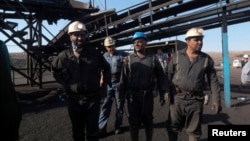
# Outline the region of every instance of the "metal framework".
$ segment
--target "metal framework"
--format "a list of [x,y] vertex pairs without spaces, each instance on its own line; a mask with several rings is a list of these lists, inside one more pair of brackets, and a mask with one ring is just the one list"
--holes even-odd
[[[33,0],[28,0],[21,2],[17,0],[0,0],[0,30],[7,39],[5,43],[12,41],[27,53],[27,72],[23,73],[20,69],[12,67],[12,69],[27,78],[27,84],[33,85],[35,84],[41,87],[43,83],[46,83],[42,77],[44,72],[49,69],[50,63],[48,58],[55,55],[66,47],[71,45],[67,34],[67,26],[58,33],[52,37],[53,38],[45,36],[44,31],[53,34],[46,30],[42,23],[46,21],[51,24],[56,23],[61,19],[66,19],[70,21],[75,20],[80,20],[85,23],[89,32],[88,37],[90,45],[100,49],[103,41],[106,36],[113,36],[117,41],[115,46],[120,46],[129,45],[132,34],[136,31],[142,31],[146,33],[150,41],[152,41],[184,34],[189,27],[194,26],[200,26],[206,29],[210,29],[222,27],[222,18],[226,19],[227,25],[231,25],[240,23],[250,21],[250,0],[155,0],[153,1],[149,0],[131,7],[129,7],[121,11],[115,11],[115,9],[111,9],[100,11],[96,8],[92,8],[91,5],[83,4],[85,8],[74,7],[75,5],[79,6],[79,4],[74,4],[73,0],[63,1],[60,5],[51,3],[41,3],[29,2]],[[27,23],[27,26],[20,30],[15,30],[16,23],[9,21],[10,19],[14,20],[18,19],[23,20]],[[44,40],[48,41],[45,45],[41,42]],[[24,35],[28,34],[29,38],[25,39]]]
[[[47,21],[50,24],[57,23],[58,20],[62,19],[73,20],[77,19],[83,15],[99,11],[99,9],[90,7],[91,5],[84,3],[76,3],[72,0],[68,1],[61,1],[59,6],[56,0],[45,1],[47,2],[36,0],[21,0],[23,1],[15,0],[1,0],[0,3],[0,30],[3,35],[8,38],[4,41],[5,43],[12,42],[22,49],[27,55],[27,69],[20,68],[16,68],[12,65],[12,69],[20,75],[27,79],[27,84],[34,85],[38,85],[40,88],[44,82],[43,78],[43,74],[45,71],[50,69],[50,63],[48,60],[49,55],[45,51],[44,45],[42,42],[43,40],[49,43],[52,42],[50,38],[46,36],[45,32],[51,34],[43,24],[42,25],[43,21]],[[18,26],[18,23],[9,20],[24,21],[27,25],[21,29],[16,30],[15,28]],[[56,49],[53,45],[49,47],[55,49]],[[28,34],[28,38],[23,37]]]

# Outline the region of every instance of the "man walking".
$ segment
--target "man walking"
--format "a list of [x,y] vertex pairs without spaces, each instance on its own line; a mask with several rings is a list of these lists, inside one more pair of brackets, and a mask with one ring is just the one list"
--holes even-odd
[[107,95],[104,100],[104,102],[101,108],[101,111],[99,119],[99,127],[101,136],[106,134],[106,129],[108,121],[110,115],[113,102],[114,101],[115,101],[116,109],[115,117],[116,115],[115,124],[115,134],[120,134],[121,130],[120,126],[122,125],[123,117],[123,113],[124,99],[119,98],[120,78],[123,62],[124,57],[128,55],[129,54],[123,51],[116,50],[115,44],[115,40],[111,37],[106,37],[104,41],[104,44],[106,51],[103,56],[110,65],[111,69],[111,79],[112,87],[107,86]]
[[212,107],[218,114],[221,110],[220,84],[217,77],[216,72],[212,58],[207,54],[201,51],[203,43],[203,29],[199,27],[195,27],[187,31],[186,36],[186,41],[187,47],[184,49],[176,52],[168,65],[168,74],[171,81],[172,79],[172,87],[174,94],[172,101],[170,105],[169,118],[167,126],[169,141],[178,141],[178,132],[181,132],[183,128],[184,128],[189,136],[189,141],[197,141],[201,135],[201,126],[203,110],[204,98],[205,96],[203,92],[206,88],[206,84],[205,82],[206,78],[211,89],[212,95]]
[[99,133],[98,122],[100,111],[100,103],[101,93],[100,95],[101,86],[100,82],[101,78],[101,74],[103,74],[103,81],[110,85],[111,85],[110,80],[111,76],[110,71],[110,66],[101,53],[90,47],[86,45],[86,37],[87,30],[84,24],[79,21],[75,21],[69,25],[68,30],[69,37],[72,43],[71,48],[63,51],[53,60],[52,65],[52,70],[54,71],[56,80],[63,85],[65,90],[68,95],[68,110],[70,118],[72,125],[73,137],[74,141],[85,141],[85,134],[88,141],[99,141]]
[[[126,96],[129,116],[130,132],[131,137],[131,141],[139,141],[139,129],[143,123],[143,125],[145,128],[146,141],[152,141],[153,133],[153,117],[154,97],[152,92],[154,85],[154,77],[155,75],[160,93],[160,95],[164,95],[168,90],[167,86],[169,86],[168,84],[163,82],[169,79],[165,79],[164,75],[163,70],[158,60],[154,59],[154,55],[150,55],[146,54],[145,48],[148,40],[145,34],[141,32],[136,32],[133,37],[132,40],[134,48],[134,53],[127,56],[122,72],[121,79],[121,89],[120,96]],[[166,86],[163,85],[166,84]]]

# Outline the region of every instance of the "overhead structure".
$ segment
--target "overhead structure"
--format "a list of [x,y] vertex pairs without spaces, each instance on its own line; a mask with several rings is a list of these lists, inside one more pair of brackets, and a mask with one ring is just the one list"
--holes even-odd
[[[90,45],[96,48],[102,48],[102,42],[107,35],[112,36],[117,40],[116,45],[117,47],[131,44],[131,37],[135,31],[141,31],[145,33],[150,41],[157,41],[166,38],[185,34],[186,30],[194,26],[198,26],[202,27],[206,30],[221,27],[222,25],[222,19],[226,17],[227,26],[240,23],[250,21],[250,0],[148,0],[120,11],[116,11],[115,8],[101,11],[97,8],[94,8],[89,4],[84,3],[80,4],[76,4],[74,0],[22,0],[22,2],[15,0],[0,0],[0,14],[1,21],[0,26],[0,30],[7,38],[6,43],[11,41],[24,50],[28,55],[28,72],[25,74],[29,81],[36,84],[42,85],[43,82],[42,75],[44,71],[49,69],[49,57],[55,55],[59,52],[70,46],[70,42],[67,33],[67,25],[57,33],[52,33],[43,26],[43,21],[46,21],[50,24],[56,24],[58,20],[63,19],[70,21],[79,20],[85,23],[89,32],[88,37]],[[22,29],[15,30],[18,24],[12,21],[18,19],[26,21],[27,26]],[[40,81],[37,81],[35,76],[36,73]],[[23,38],[26,34],[30,36],[27,38]],[[46,44],[43,44],[42,40],[46,40]],[[38,69],[38,73],[32,72]],[[45,32],[49,33],[50,37]],[[37,64],[33,65],[35,61]]]
[[[90,4],[86,3],[81,3],[71,0],[7,0],[0,0],[0,30],[3,35],[6,36],[6,40],[4,41],[7,45],[10,41],[11,42],[22,49],[27,55],[27,65],[26,72],[20,71],[20,69],[13,66],[12,65],[12,69],[27,79],[27,84],[34,85],[38,85],[42,87],[43,80],[42,75],[45,71],[50,69],[50,65],[48,61],[48,55],[44,50],[56,49],[53,45],[48,48],[44,48],[44,41],[47,44],[51,42],[51,38],[48,37],[48,35],[54,36],[44,25],[43,27],[43,22],[46,21],[50,24],[56,24],[58,20],[63,19],[69,20],[69,21],[78,19],[78,18],[91,13],[97,12],[100,10],[97,8],[93,8]],[[18,22],[26,24],[22,29],[18,29]]]

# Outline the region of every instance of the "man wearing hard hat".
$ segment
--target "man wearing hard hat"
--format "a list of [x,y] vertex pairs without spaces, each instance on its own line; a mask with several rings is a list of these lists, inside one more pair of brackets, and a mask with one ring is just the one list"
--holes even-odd
[[106,129],[109,117],[111,112],[112,106],[113,101],[115,101],[116,110],[115,113],[116,118],[115,119],[115,134],[117,134],[121,133],[121,129],[120,126],[122,125],[123,117],[123,113],[124,99],[119,98],[120,78],[123,62],[124,57],[128,55],[129,54],[125,52],[120,50],[116,50],[115,44],[115,40],[111,37],[110,36],[105,38],[104,42],[104,46],[106,50],[106,51],[103,55],[104,57],[110,65],[111,69],[111,77],[112,87],[107,86],[107,93],[102,106],[100,115],[99,122],[100,135],[105,135],[106,133]]
[[141,32],[135,32],[135,33],[132,39],[132,43],[134,48],[134,53],[133,53],[126,57],[126,61],[124,62],[124,66],[122,71],[121,80],[121,84],[120,89],[121,87],[120,96],[125,96],[126,95],[129,118],[130,129],[131,141],[139,141],[139,130],[143,124],[145,128],[146,141],[152,141],[153,133],[153,114],[154,96],[152,92],[154,87],[154,83],[153,79],[155,75],[156,77],[160,95],[168,94],[168,88],[163,85],[168,83],[164,83],[169,79],[164,80],[164,73],[160,63],[157,59],[154,59],[154,55],[150,55],[146,54],[145,48],[148,40],[146,35]]
[[241,66],[243,69],[244,66],[248,61],[249,56],[246,54],[245,55],[244,53],[243,58],[241,62]]
[[99,141],[99,133],[98,122],[100,111],[100,101],[101,97],[100,93],[101,87],[100,83],[101,77],[101,72],[103,75],[103,81],[111,86],[110,77],[111,79],[110,66],[101,53],[90,47],[86,46],[86,37],[87,30],[84,24],[79,21],[76,21],[71,23],[68,27],[68,32],[71,43],[71,48],[63,51],[53,60],[52,65],[52,69],[55,75],[56,80],[63,85],[66,92],[68,96],[68,110],[70,119],[72,124],[73,138],[76,141],[85,140],[85,134],[88,141]]
[[172,86],[173,96],[171,100],[173,102],[170,104],[169,117],[167,126],[169,141],[178,141],[178,132],[181,132],[183,128],[184,128],[189,136],[189,141],[197,141],[201,135],[201,127],[203,112],[203,107],[205,96],[203,92],[206,88],[206,83],[205,81],[206,77],[210,85],[212,96],[212,108],[217,114],[222,110],[221,106],[220,85],[217,77],[216,72],[212,58],[207,54],[201,51],[203,43],[204,32],[202,28],[198,27],[189,29],[186,33],[186,41],[187,47],[184,49],[176,52],[171,60],[168,65],[168,76],[172,82]]

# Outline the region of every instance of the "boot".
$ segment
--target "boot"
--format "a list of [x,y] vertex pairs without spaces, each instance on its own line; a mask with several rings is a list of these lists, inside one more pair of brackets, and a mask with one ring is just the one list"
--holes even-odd
[[200,139],[197,137],[195,137],[191,135],[189,135],[189,141],[198,141]]
[[168,135],[169,141],[178,141],[178,133],[174,132],[168,132]]
[[139,133],[139,128],[134,127],[130,127],[130,131],[131,141],[138,141],[139,139],[139,135],[138,137]]

